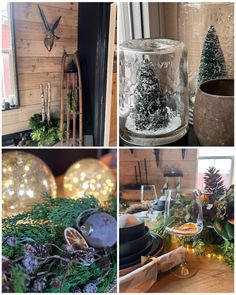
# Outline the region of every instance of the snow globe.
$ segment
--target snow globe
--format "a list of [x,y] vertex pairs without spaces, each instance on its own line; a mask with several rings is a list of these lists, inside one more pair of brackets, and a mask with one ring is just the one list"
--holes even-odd
[[188,94],[187,86],[188,82],[187,67],[187,52],[183,43],[175,40],[163,39],[138,39],[134,40],[126,41],[120,45],[120,98],[119,96],[120,135],[123,145],[150,146],[164,145],[175,141],[181,138],[187,133],[188,123]]

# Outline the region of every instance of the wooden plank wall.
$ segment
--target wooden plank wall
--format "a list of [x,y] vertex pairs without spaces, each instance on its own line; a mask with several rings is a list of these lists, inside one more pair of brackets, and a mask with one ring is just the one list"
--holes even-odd
[[109,146],[116,146],[117,142],[117,73],[113,73],[113,78],[112,93],[111,112],[110,131],[110,137]]
[[[157,186],[156,187],[158,195],[160,195],[160,192],[165,182],[163,175],[164,170],[167,168],[177,168],[182,170],[184,176],[181,180],[181,187],[184,192],[191,192],[191,190],[195,188],[196,183],[197,169],[197,149],[187,149],[186,151],[185,160],[182,159],[181,149],[161,149],[160,154],[160,162],[157,168],[155,155],[153,149],[134,149],[132,154],[130,149],[120,149],[120,184],[135,183],[135,176],[134,165],[138,166],[138,161],[141,161],[141,168],[143,177],[142,177],[145,182],[144,158],[146,158],[147,162],[148,178],[149,184],[153,184]],[[176,183],[177,179],[173,178],[169,178],[169,184],[171,188],[175,188]],[[134,199],[132,195],[130,195],[130,199]],[[138,191],[138,196],[140,193]]]
[[[21,131],[28,129],[28,123],[29,119],[32,115],[41,111],[39,88],[39,84],[51,83],[52,112],[59,114],[60,88],[61,59],[64,49],[69,53],[75,52],[77,48],[77,33],[78,11],[78,3],[73,3],[67,2],[61,3],[34,3],[20,2],[14,4],[16,51],[20,105],[19,109],[2,112],[2,120],[3,126],[2,131],[3,135]],[[43,10],[50,25],[59,17],[57,16],[62,16],[59,26],[56,30],[56,35],[61,38],[56,40],[53,48],[51,52],[47,51],[43,42],[45,29],[39,14],[38,4]]]

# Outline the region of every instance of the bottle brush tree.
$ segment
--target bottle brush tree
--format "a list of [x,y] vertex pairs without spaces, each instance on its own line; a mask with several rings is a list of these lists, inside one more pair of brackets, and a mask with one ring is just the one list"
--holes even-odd
[[225,61],[222,49],[221,48],[218,36],[214,27],[215,26],[210,26],[206,35],[203,47],[201,56],[200,63],[198,78],[198,85],[201,85],[203,82],[214,79],[225,78],[227,77],[227,73],[226,68]]
[[135,126],[137,130],[156,130],[167,126],[169,121],[166,99],[160,86],[159,80],[155,75],[152,63],[148,59],[144,59],[141,64],[137,72],[137,80],[136,84],[134,88],[134,114]]

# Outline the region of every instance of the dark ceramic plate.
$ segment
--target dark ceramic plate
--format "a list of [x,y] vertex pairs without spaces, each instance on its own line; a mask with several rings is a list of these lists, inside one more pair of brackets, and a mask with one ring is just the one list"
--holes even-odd
[[132,241],[137,239],[141,237],[145,234],[145,228],[144,223],[142,223],[135,226],[123,228],[120,228],[119,231],[120,243],[124,243]]
[[144,253],[140,254],[140,252],[135,255],[129,256],[125,258],[133,257],[131,258],[133,259],[120,259],[120,270],[128,268],[141,263],[141,256],[149,256],[158,255],[161,251],[163,247],[163,239],[159,236],[152,233],[151,236],[152,238],[150,242],[151,245],[150,246],[147,250],[146,247]]
[[148,242],[152,239],[148,227],[145,227],[145,234],[141,237],[135,240],[128,242],[124,243],[120,243],[119,252],[120,257],[125,257],[131,255],[133,254],[131,253],[135,253],[139,252],[147,246]]

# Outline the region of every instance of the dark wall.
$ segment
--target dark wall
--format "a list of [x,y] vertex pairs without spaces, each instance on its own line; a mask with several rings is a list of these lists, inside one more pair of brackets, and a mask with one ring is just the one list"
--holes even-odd
[[109,152],[109,150],[105,149],[6,149],[1,151],[4,153],[8,151],[23,151],[29,153],[31,153],[41,158],[50,168],[55,176],[58,176],[66,172],[70,165],[79,160],[85,158],[95,158],[99,159],[101,156]]
[[94,145],[99,146],[103,145],[104,124],[105,112],[106,83],[108,37],[109,29],[110,3],[79,3],[78,24],[78,50],[81,67],[82,76],[83,102],[84,100],[83,109],[84,114],[83,118],[84,130],[85,134],[93,134],[94,138]]

